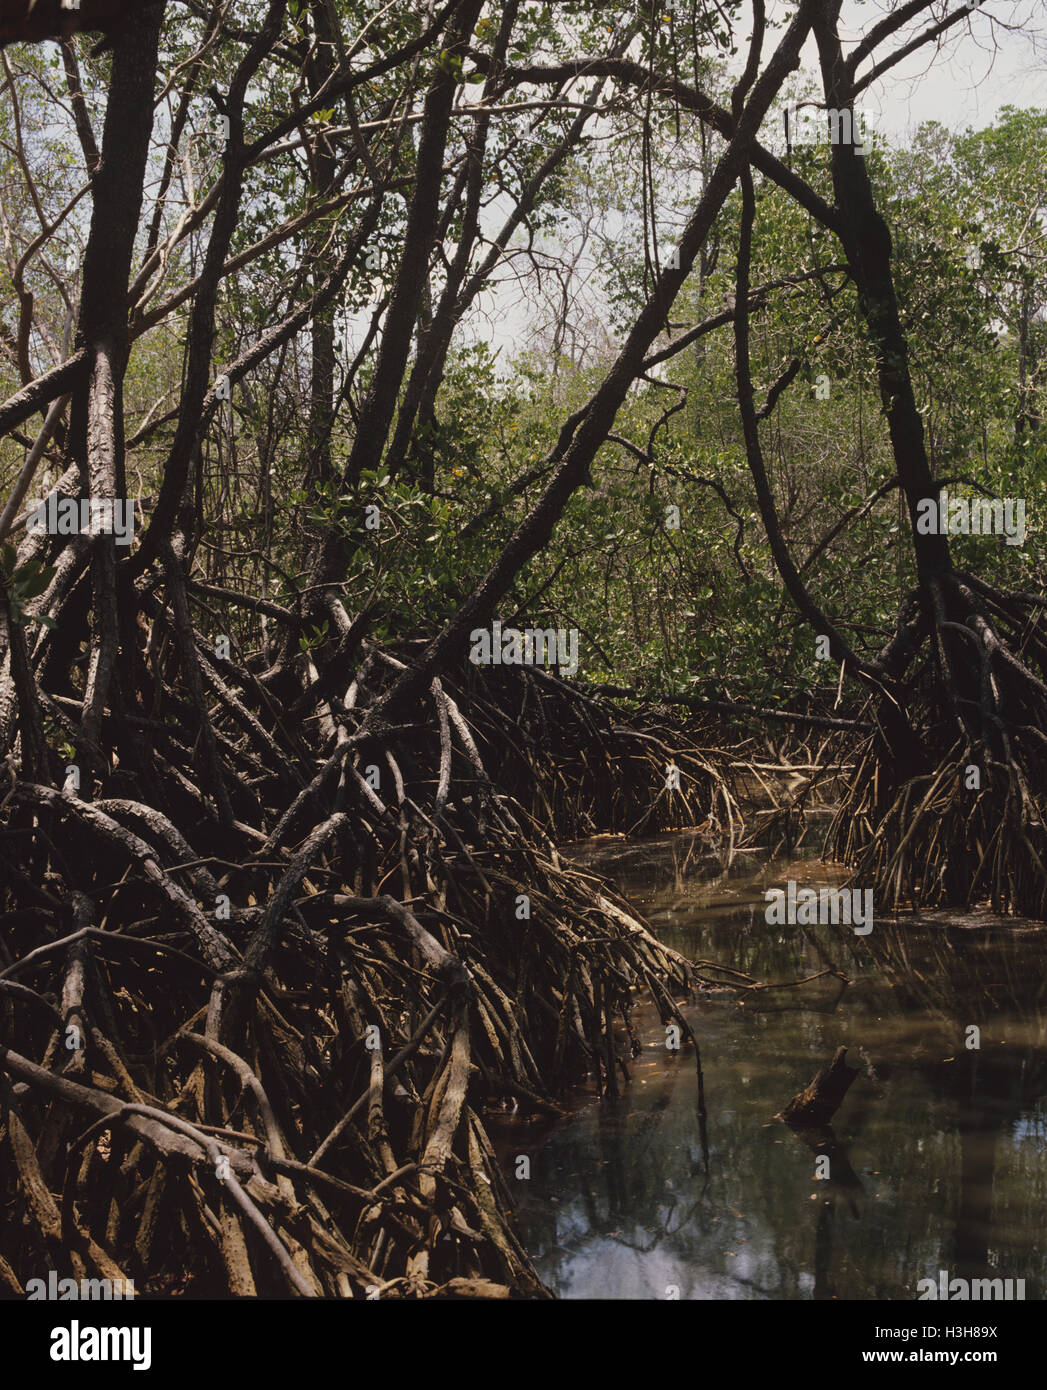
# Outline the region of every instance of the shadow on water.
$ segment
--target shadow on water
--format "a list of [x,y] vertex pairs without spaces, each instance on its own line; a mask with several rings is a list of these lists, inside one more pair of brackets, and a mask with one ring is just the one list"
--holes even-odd
[[[638,1004],[633,1021],[642,1049],[617,1102],[578,1096],[568,1117],[545,1130],[505,1120],[495,1122],[525,1244],[548,1286],[562,1298],[914,1299],[919,1280],[939,1277],[1025,1279],[1025,1299],[1041,1299],[1047,1285],[1042,1231],[1047,1189],[1047,1041],[1042,1004],[1047,984],[1047,929],[978,913],[879,920],[864,938],[845,927],[771,926],[765,921],[764,889],[792,880],[815,888],[839,883],[844,874],[801,847],[788,860],[757,851],[738,857],[726,873],[697,834],[678,834],[640,843],[598,840],[570,847],[571,856],[604,872],[642,910],[660,937],[687,956],[732,967],[764,982],[821,976],[808,986],[750,994],[740,1002],[736,991],[701,991],[680,1008],[702,1046],[709,1141],[708,1170],[700,1149],[693,1054],[666,1050],[666,1030],[652,1004]],[[859,1072],[829,1130],[796,1133],[773,1117],[841,1045]],[[515,1177],[515,1158],[530,1155],[530,1180]],[[854,981],[843,990],[830,969]]]

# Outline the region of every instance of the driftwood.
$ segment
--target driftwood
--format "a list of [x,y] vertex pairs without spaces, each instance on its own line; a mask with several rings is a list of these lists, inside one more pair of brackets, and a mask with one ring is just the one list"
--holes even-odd
[[845,1060],[847,1049],[841,1046],[829,1062],[822,1067],[808,1085],[785,1106],[779,1117],[792,1126],[798,1128],[807,1128],[828,1125],[858,1073],[858,1069],[848,1066]]

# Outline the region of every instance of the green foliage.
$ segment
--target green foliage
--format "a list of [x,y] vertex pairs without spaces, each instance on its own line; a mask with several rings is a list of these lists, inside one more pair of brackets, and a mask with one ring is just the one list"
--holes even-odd
[[[306,330],[247,373],[200,450],[198,499],[209,563],[288,606],[297,606],[315,551],[334,531],[350,557],[341,580],[347,611],[375,608],[378,634],[391,641],[429,637],[480,581],[550,480],[561,425],[595,390],[673,253],[722,147],[691,114],[604,88],[608,109],[535,197],[495,273],[520,300],[511,311],[517,340],[499,354],[487,341],[487,312],[505,307],[496,295],[475,305],[456,332],[432,407],[417,418],[405,458],[343,483],[360,408],[372,386],[381,332],[366,338],[403,260],[417,155],[415,113],[437,72],[451,75],[462,108],[486,79],[470,59],[434,45],[411,71],[383,70],[345,99],[327,98],[276,154],[249,167],[229,256],[243,261],[221,281],[213,365],[221,370],[306,299],[355,233],[366,198],[313,212],[371,174],[357,167],[349,118],[381,132],[371,153],[393,185],[337,299],[317,320],[333,328],[331,391],[336,420],[317,464],[312,335]],[[739,430],[730,324],[652,370],[631,389],[585,486],[499,607],[503,618],[580,628],[582,675],[591,680],[770,702],[834,693],[839,670],[815,659],[813,635],[795,615],[770,557]],[[1034,508],[1047,480],[1047,290],[1042,209],[1047,113],[1005,108],[989,128],[955,133],[929,122],[904,148],[877,139],[866,163],[891,229],[895,274],[932,471],[965,491],[1029,499],[1030,535],[1024,548],[953,537],[954,555],[992,580],[1032,587],[1044,581],[1044,547]],[[758,406],[789,362],[799,367],[761,433],[785,543],[817,601],[862,652],[876,651],[894,624],[899,593],[913,577],[909,530],[895,491],[864,505],[894,471],[872,352],[838,243],[792,199],[758,177],[751,283],[774,285],[751,309],[752,365]],[[633,56],[730,104],[729,54],[740,5],[648,8],[596,0],[522,4],[506,58],[510,68],[605,51],[635,32]],[[55,120],[47,85],[62,85],[61,61],[50,46],[20,52],[17,84],[29,169],[46,208],[70,208],[46,254],[29,257],[24,286],[34,297],[34,347],[61,340],[67,308],[52,269],[83,246],[89,212],[75,131]],[[164,298],[199,274],[209,230],[206,216],[135,289],[152,327],[135,338],[124,395],[128,435],[149,428],[127,457],[141,494],[158,492],[177,420],[165,419],[183,375],[188,299],[166,308]],[[577,115],[577,105],[534,111],[527,88],[501,95],[486,147],[476,269],[503,214],[544,166]],[[163,31],[165,68],[200,58],[174,172],[203,209],[222,175],[214,106],[241,55],[236,44],[204,45],[202,17],[182,11]],[[717,313],[733,291],[739,203],[729,200],[669,314],[659,348]],[[312,6],[291,0],[279,60],[249,89],[245,125],[248,142],[309,101],[298,62],[314,38]],[[18,325],[11,266],[40,230],[18,161],[12,109],[0,106],[0,188],[15,255],[0,266],[7,343]],[[368,65],[418,36],[428,21],[423,7],[333,1],[345,33],[363,35],[353,64]],[[431,261],[423,320],[435,313],[464,222],[462,202],[449,208]],[[4,575],[15,621],[51,578],[49,568],[15,567],[5,550]],[[791,166],[828,202],[834,199],[828,149],[813,143],[789,151]],[[100,130],[109,57],[78,48],[88,110]],[[472,119],[456,111],[448,138],[448,188],[467,166]],[[319,187],[315,150],[338,129],[345,163],[335,190]],[[160,103],[148,189],[160,184],[170,112]],[[474,52],[491,52],[502,13],[488,6],[469,43]],[[15,475],[24,446],[9,439],[0,446],[0,481]],[[323,622],[299,635],[303,653],[335,640]],[[770,113],[760,139],[781,150],[781,111]],[[0,361],[4,396],[22,384],[10,355]],[[367,506],[380,509],[378,530],[364,525]],[[174,199],[160,242],[176,221]]]
[[[582,673],[586,679],[678,692],[691,688],[765,704],[835,695],[839,667],[815,658],[814,636],[791,608],[768,552],[737,424],[730,329],[669,362],[658,380],[637,384],[613,427],[641,451],[678,390],[686,390],[686,407],[662,422],[649,463],[615,442],[605,445],[593,470],[594,486],[574,494],[548,548],[534,560],[502,607],[532,623],[574,625],[581,631]],[[988,203],[993,161],[969,153],[977,141],[928,129],[905,151],[877,142],[869,166],[891,221],[897,280],[935,475],[993,495],[1034,498],[1043,489],[1045,444],[1042,430],[1015,437],[1018,318],[1001,315],[1022,285],[1034,305],[1046,284],[1041,262],[1022,268],[1012,247],[1020,228],[973,221],[968,209]],[[752,355],[758,402],[792,356],[801,368],[763,432],[784,537],[813,594],[859,650],[875,653],[893,628],[899,591],[913,580],[909,523],[895,491],[867,501],[893,470],[871,349],[845,270],[775,291],[752,311]],[[441,534],[463,589],[482,573],[536,497],[547,470],[515,497],[507,484],[542,466],[564,417],[588,396],[608,362],[575,368],[561,356],[534,350],[516,357],[516,405],[498,429],[484,429],[492,384],[470,370],[449,372],[438,402],[437,486],[452,495],[452,514],[479,491],[497,507],[479,539],[462,549],[448,529]],[[651,290],[642,229],[626,212],[640,200],[620,143],[601,160],[589,152],[564,187],[567,212],[575,195],[616,229],[599,261],[613,322],[624,329]],[[840,260],[840,250],[792,201],[764,182],[759,183],[752,284],[767,283]],[[980,537],[953,537],[957,560],[992,578],[1026,587],[1043,580],[1044,547],[1033,529],[1023,550]],[[733,267],[712,256],[689,278],[672,312],[686,326],[717,312],[733,285]],[[1005,114],[1008,137],[987,142],[998,163],[1020,155],[1026,180],[1047,146],[1041,116],[1032,112],[1027,121]],[[805,146],[794,153],[806,176],[831,199],[826,150]],[[735,234],[737,206],[730,204],[712,241],[729,247]],[[1028,410],[1035,416],[1041,387],[1028,379]],[[681,508],[680,531],[665,526],[669,506]],[[827,379],[829,398],[819,399],[814,388]]]
[[55,573],[55,568],[35,559],[18,565],[16,548],[7,542],[0,550],[0,583],[6,594],[7,606],[11,621],[20,625],[24,625],[35,622],[52,628],[56,625],[49,617],[34,618],[26,612],[26,605],[45,592]]

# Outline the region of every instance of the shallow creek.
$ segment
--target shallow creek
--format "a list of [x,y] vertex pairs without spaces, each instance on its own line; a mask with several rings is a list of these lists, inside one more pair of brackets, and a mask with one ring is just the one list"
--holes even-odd
[[[498,1119],[494,1127],[525,1244],[546,1284],[561,1298],[914,1299],[920,1279],[958,1276],[1024,1279],[1025,1300],[1042,1299],[1047,1288],[1047,1010],[1047,929],[981,914],[881,920],[862,938],[847,927],[768,926],[763,890],[793,881],[815,889],[840,882],[841,872],[800,849],[787,859],[760,852],[738,856],[726,873],[700,836],[689,831],[637,843],[603,838],[566,847],[565,854],[606,874],[669,944],[688,956],[727,964],[762,982],[791,982],[833,967],[854,980],[845,990],[829,975],[802,987],[761,991],[740,1002],[738,991],[700,991],[682,1008],[702,1047],[709,1155],[701,1151],[694,1050],[667,1051],[665,1029],[648,1000],[636,1007],[633,1024],[642,1047],[619,1099],[600,1101],[584,1089],[567,1098],[568,1115],[552,1124]],[[818,1180],[812,1147],[773,1117],[841,1045],[861,1069],[836,1116],[829,1180]],[[516,1179],[516,1155],[530,1156],[530,1179]],[[966,1047],[969,1025],[980,1028],[980,1049]]]

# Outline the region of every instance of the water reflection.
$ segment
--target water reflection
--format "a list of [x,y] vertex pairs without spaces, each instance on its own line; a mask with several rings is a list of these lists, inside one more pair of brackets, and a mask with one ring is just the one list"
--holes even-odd
[[[869,937],[857,938],[847,928],[767,926],[763,890],[792,878],[815,887],[839,882],[842,874],[797,850],[791,860],[743,856],[726,872],[697,835],[677,835],[626,847],[603,840],[573,849],[578,857],[610,874],[670,945],[692,957],[738,968],[757,980],[791,980],[834,970],[800,989],[757,994],[740,1007],[735,991],[702,991],[681,1009],[702,1044],[709,1141],[708,1172],[701,1158],[693,1056],[668,1052],[656,1009],[638,1005],[634,1026],[643,1046],[619,1100],[586,1103],[536,1141],[533,1129],[503,1127],[504,1154],[531,1153],[532,1180],[515,1182],[522,1237],[543,1278],[558,1296],[707,1299],[913,1299],[920,1279],[948,1270],[951,1276],[1026,1279],[1026,1299],[1042,1298],[1047,1273],[1042,1232],[1047,1185],[1044,1144],[1047,1127],[1047,1047],[1041,1003],[1047,980],[1045,931],[978,916],[879,922]],[[800,1134],[772,1118],[841,1044],[860,1071],[830,1129]],[[980,1051],[966,1047],[971,1025],[980,1028]],[[821,1156],[829,1158],[829,1180],[815,1178]],[[841,992],[839,975],[854,982]]]

